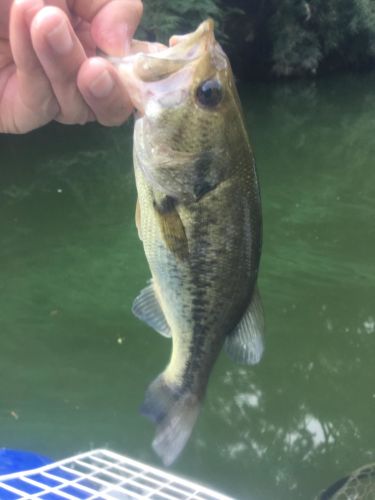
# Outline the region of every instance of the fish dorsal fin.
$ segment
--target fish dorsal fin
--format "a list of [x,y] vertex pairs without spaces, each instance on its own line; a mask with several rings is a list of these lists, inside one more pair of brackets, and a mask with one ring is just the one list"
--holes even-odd
[[225,344],[225,349],[230,358],[234,361],[239,363],[252,365],[258,363],[261,359],[264,348],[263,338],[264,328],[264,321],[262,305],[258,289],[255,287],[251,302],[241,320],[233,332],[226,337]]
[[153,284],[152,283],[144,288],[136,298],[133,303],[132,310],[133,314],[139,319],[143,321],[157,332],[166,337],[171,337],[171,333],[170,328],[166,320],[155,292]]

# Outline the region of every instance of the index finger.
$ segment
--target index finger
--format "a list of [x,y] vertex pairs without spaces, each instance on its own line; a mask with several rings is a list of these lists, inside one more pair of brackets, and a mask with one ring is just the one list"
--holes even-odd
[[109,54],[116,56],[126,55],[129,51],[131,41],[140,21],[143,11],[143,6],[141,0],[71,0],[73,3],[72,7],[75,13],[87,21],[91,22],[91,33],[95,42],[100,49]]

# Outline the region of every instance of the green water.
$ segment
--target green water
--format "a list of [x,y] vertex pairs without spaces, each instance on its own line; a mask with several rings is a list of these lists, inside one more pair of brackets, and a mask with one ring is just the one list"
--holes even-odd
[[[375,460],[375,300],[375,76],[337,77],[312,83],[254,85],[240,88],[261,180],[264,215],[264,245],[260,281],[267,322],[267,341],[264,359],[256,368],[238,367],[222,355],[212,375],[206,401],[190,443],[172,471],[191,477],[241,499],[268,500],[310,499],[322,488],[350,470]],[[131,124],[118,129],[105,129],[99,126],[69,127],[53,125],[22,137],[0,136],[0,446],[33,450],[59,459],[95,447],[105,447],[160,466],[150,447],[153,426],[137,413],[146,387],[168,362],[170,343],[134,318],[130,312],[131,302],[150,276],[134,225],[135,190],[131,162]]]

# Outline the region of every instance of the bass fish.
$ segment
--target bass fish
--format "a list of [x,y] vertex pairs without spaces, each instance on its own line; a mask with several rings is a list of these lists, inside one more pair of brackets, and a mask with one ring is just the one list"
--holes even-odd
[[211,370],[222,348],[237,362],[253,365],[260,360],[263,350],[263,312],[256,285],[261,251],[262,228],[260,195],[254,159],[245,128],[239,99],[228,59],[215,39],[213,22],[207,19],[193,33],[172,38],[169,47],[154,53],[140,53],[118,61],[117,66],[137,110],[134,134],[134,165],[138,199],[136,211],[136,222],[152,277],[149,284],[134,301],[133,311],[136,316],[162,335],[172,338],[172,352],[168,367],[149,385],[141,411],[157,425],[153,447],[166,465],[172,464],[184,447],[190,436],[205,394]]

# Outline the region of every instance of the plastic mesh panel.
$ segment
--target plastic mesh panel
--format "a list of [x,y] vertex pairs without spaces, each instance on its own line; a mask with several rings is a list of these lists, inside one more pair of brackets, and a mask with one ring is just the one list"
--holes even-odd
[[95,450],[29,471],[20,472],[0,477],[0,500],[42,499],[47,500],[60,500],[64,499],[77,500],[126,500],[130,499],[181,500],[189,499],[202,500],[229,500],[231,498],[202,486],[147,465],[106,450]]

